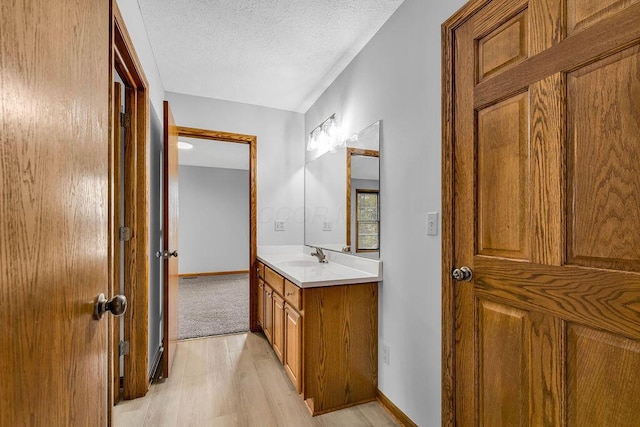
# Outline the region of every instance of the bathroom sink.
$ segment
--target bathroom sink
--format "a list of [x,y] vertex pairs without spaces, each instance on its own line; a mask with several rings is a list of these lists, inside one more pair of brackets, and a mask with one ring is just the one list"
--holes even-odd
[[286,261],[279,263],[284,266],[295,267],[311,267],[323,265],[317,261],[311,260],[293,260],[289,261]]

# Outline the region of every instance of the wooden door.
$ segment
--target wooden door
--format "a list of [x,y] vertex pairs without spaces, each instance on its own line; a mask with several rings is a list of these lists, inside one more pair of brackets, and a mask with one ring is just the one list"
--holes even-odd
[[0,425],[106,425],[108,401],[108,317],[98,321],[92,318],[98,293],[108,294],[108,212],[109,94],[110,81],[109,47],[109,0],[60,1],[2,1],[0,16],[0,221],[0,362]]
[[444,25],[451,68],[451,104],[445,104],[445,115],[453,114],[449,146],[453,161],[445,165],[445,180],[452,179],[453,255],[447,268],[467,266],[474,272],[471,281],[451,281],[454,291],[454,314],[447,319],[454,326],[455,423],[459,425],[518,426],[637,426],[640,419],[640,164],[640,2],[634,0],[495,0],[470,4]]
[[168,102],[164,100],[164,164],[163,168],[164,208],[163,214],[164,228],[163,237],[164,259],[163,265],[164,303],[163,323],[164,327],[163,344],[164,348],[163,363],[163,373],[165,377],[169,377],[171,367],[175,354],[178,338],[178,269],[178,137],[178,130],[169,106]]

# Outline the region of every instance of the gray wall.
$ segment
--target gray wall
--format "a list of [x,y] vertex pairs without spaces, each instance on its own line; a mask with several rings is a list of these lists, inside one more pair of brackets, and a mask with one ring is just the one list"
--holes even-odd
[[193,273],[238,271],[249,269],[249,172],[245,170],[215,168],[179,165],[179,270],[180,274]]
[[162,101],[164,100],[165,94],[164,88],[158,70],[154,54],[151,47],[138,3],[136,0],[115,0],[124,20],[127,31],[134,45],[136,53],[144,70],[145,75],[149,84],[149,92],[150,104],[154,107],[156,116],[162,119],[163,109]]
[[[257,136],[257,234],[257,245],[276,245],[303,244],[304,222],[304,149],[301,145],[304,140],[304,116],[298,113],[246,104],[167,92],[166,96],[171,106],[177,125],[238,133],[248,134]],[[273,220],[282,220],[285,224],[285,231],[275,231]]]
[[163,132],[162,125],[152,105],[150,105],[150,192],[149,196],[150,200],[150,228],[149,237],[150,241],[149,300],[149,355],[149,371],[153,368],[154,359],[162,341],[163,330],[162,325],[162,299],[163,293],[162,270],[162,263],[155,255],[156,251],[162,250],[162,185],[161,176],[163,152]]
[[426,212],[441,210],[441,43],[440,24],[463,5],[464,1],[432,2],[421,0],[406,0],[361,52],[309,110],[305,115],[306,133],[310,131],[332,113],[336,113],[344,134],[349,135],[379,119],[383,120],[381,128],[381,258],[384,264],[384,278],[379,297],[379,351],[387,344],[390,348],[390,365],[383,364],[381,353],[379,359],[379,389],[416,423],[426,426],[440,425],[441,413],[441,238],[426,235]]

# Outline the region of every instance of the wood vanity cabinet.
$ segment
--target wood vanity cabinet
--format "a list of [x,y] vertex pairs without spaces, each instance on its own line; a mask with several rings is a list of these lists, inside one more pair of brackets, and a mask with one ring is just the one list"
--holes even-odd
[[286,303],[284,316],[284,328],[285,350],[283,363],[287,374],[294,385],[298,393],[302,392],[301,370],[302,352],[302,317],[300,313],[302,298],[302,289],[285,278],[285,286],[284,290]]
[[264,308],[265,296],[264,273],[264,267],[265,269],[264,263],[258,262],[256,271],[257,275],[258,288],[257,303],[257,320],[260,327],[264,327]]
[[279,295],[273,292],[273,320],[272,343],[272,347],[276,355],[282,363],[284,360],[283,356],[284,354],[284,342],[285,338],[284,331],[284,299]]
[[296,389],[297,393],[302,393],[302,368],[301,364],[302,356],[302,327],[301,322],[302,318],[300,313],[287,304],[285,307],[284,331],[285,337],[285,351],[283,364],[286,372]]
[[265,287],[264,282],[260,277],[258,280],[257,310],[257,320],[259,325],[263,328],[264,322],[264,311],[265,291]]
[[378,283],[372,283],[306,288],[302,289],[264,265],[264,284],[265,294],[264,303],[263,330],[297,391],[301,394],[312,414],[316,415],[374,400],[377,389],[377,373]]
[[273,290],[265,281],[264,288],[264,316],[263,331],[269,343],[273,343],[272,335],[273,331]]

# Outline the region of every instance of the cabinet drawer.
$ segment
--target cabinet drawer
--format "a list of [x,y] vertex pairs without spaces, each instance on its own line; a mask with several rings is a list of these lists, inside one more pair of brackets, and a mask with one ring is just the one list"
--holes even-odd
[[284,292],[284,296],[286,301],[293,307],[297,310],[300,311],[302,304],[302,289],[290,281],[285,279]]
[[265,276],[265,266],[263,263],[259,262],[258,261],[258,266],[257,268],[259,277],[264,278]]
[[265,282],[269,284],[277,294],[284,295],[284,278],[270,268],[266,266],[264,268],[264,275]]

